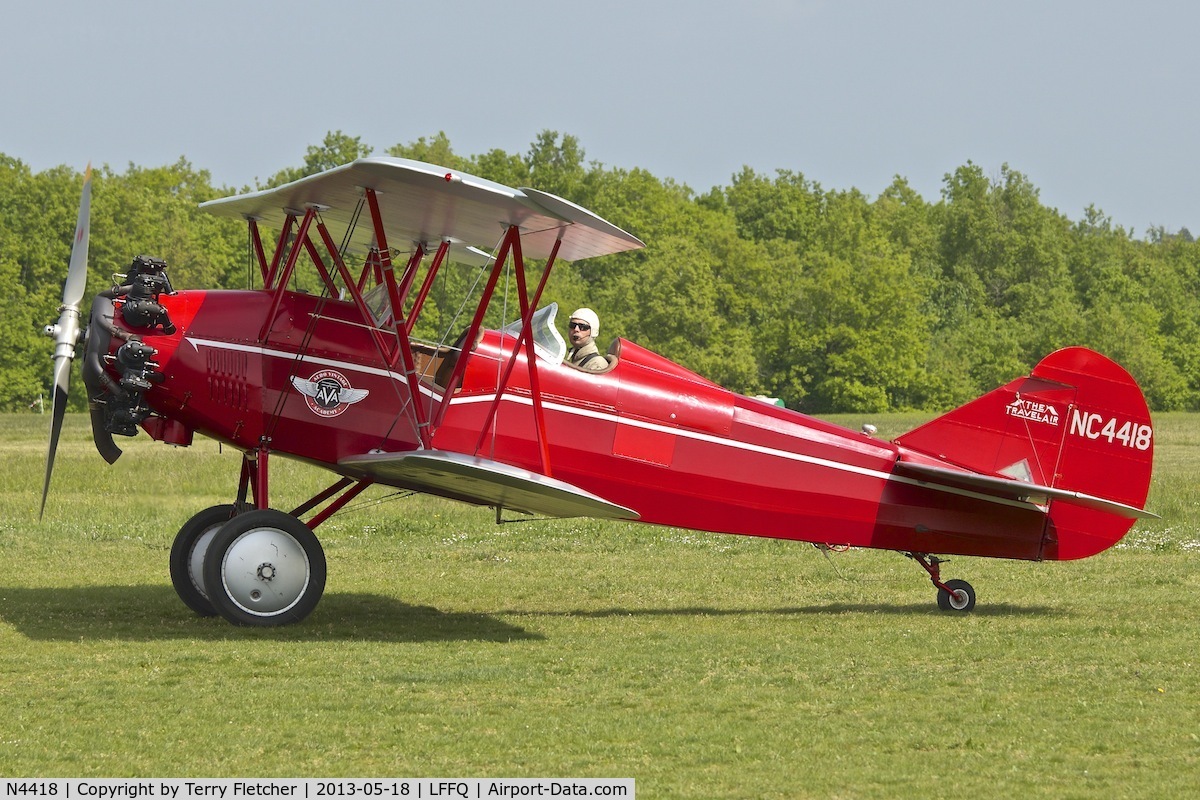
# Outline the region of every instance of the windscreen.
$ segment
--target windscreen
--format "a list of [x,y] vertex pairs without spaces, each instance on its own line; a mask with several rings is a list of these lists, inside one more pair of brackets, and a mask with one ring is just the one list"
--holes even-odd
[[[555,327],[555,320],[558,308],[557,303],[552,303],[535,312],[531,322],[534,338],[535,352],[539,358],[559,365],[565,357],[567,349],[565,342]],[[521,334],[522,322],[518,320],[503,328],[501,332],[515,337]]]

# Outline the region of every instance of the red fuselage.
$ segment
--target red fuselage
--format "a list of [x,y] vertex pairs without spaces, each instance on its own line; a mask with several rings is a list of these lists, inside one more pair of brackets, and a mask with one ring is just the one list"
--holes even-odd
[[[1034,559],[1059,557],[1046,514],[1023,503],[1003,503],[894,474],[902,447],[731,392],[631,342],[619,340],[617,365],[600,375],[539,359],[536,368],[551,476],[638,512],[644,522],[710,531],[919,552]],[[263,291],[185,291],[160,298],[178,329],[174,334],[146,336],[164,379],[146,394],[147,404],[175,426],[146,426],[156,437],[178,442],[180,430],[193,430],[248,451],[262,447],[338,471],[341,459],[374,451],[409,451],[421,446],[410,386],[397,357],[389,354],[350,303],[285,292],[265,339],[260,338],[273,296]],[[481,447],[480,436],[516,339],[487,330],[469,355],[466,372],[429,441],[433,448],[481,456],[537,472],[543,469],[529,368],[522,349]],[[452,355],[431,346],[416,365],[426,373],[418,400],[434,420]]]

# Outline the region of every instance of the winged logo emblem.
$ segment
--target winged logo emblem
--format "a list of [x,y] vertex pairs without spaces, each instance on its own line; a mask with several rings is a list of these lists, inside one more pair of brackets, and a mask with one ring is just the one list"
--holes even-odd
[[293,375],[291,382],[298,392],[304,396],[307,405],[313,413],[325,418],[335,417],[343,413],[349,406],[365,399],[369,394],[369,390],[353,387],[348,379],[340,372],[326,369],[316,372],[308,380]]

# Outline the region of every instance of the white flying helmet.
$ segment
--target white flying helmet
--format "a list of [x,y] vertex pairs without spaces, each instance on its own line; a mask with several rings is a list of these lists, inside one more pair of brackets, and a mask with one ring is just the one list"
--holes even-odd
[[588,323],[591,329],[590,333],[593,338],[598,337],[599,325],[598,315],[594,311],[589,308],[584,307],[576,310],[570,316],[571,319],[578,319]]

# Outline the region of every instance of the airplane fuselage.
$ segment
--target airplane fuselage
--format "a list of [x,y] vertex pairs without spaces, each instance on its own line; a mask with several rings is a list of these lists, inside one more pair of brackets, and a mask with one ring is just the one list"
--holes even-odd
[[[550,475],[634,510],[644,522],[703,530],[864,547],[1029,559],[1057,557],[1045,513],[1027,503],[1005,503],[896,474],[900,446],[729,391],[629,341],[619,341],[617,365],[604,374],[589,373],[539,358],[536,367]],[[146,395],[147,403],[174,426],[146,426],[155,437],[183,444],[193,430],[248,451],[261,447],[347,474],[340,461],[366,452],[399,452],[421,448],[421,421],[434,420],[445,393],[443,382],[458,351],[430,346],[416,355],[420,372],[419,414],[393,338],[361,325],[351,303],[287,291],[269,322],[272,294],[260,291],[183,291],[161,299],[177,329],[173,335],[148,335],[162,379]],[[473,349],[464,375],[427,443],[439,450],[477,455],[537,472],[544,470],[526,353],[521,351],[486,434],[480,437],[516,339],[489,329]]]

